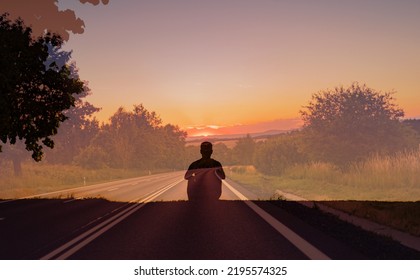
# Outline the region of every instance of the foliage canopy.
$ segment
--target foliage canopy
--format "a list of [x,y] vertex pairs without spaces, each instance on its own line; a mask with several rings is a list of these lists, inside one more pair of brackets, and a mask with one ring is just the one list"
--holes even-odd
[[83,91],[83,83],[78,77],[72,76],[70,69],[66,64],[61,67],[51,60],[49,49],[60,49],[64,41],[59,36],[48,33],[33,40],[31,28],[25,26],[21,20],[11,21],[7,18],[7,14],[2,14],[0,18],[0,124],[0,140],[4,143],[16,144],[17,139],[24,140],[26,149],[32,152],[32,157],[37,161],[41,161],[43,153],[42,149],[43,145],[53,148],[54,143],[50,136],[56,134],[59,126],[66,118],[64,111],[74,106],[75,100],[73,94],[77,94]]
[[318,160],[324,160],[335,163],[341,166],[375,153],[383,154],[397,151],[409,146],[406,127],[402,125],[400,121],[404,114],[403,110],[396,105],[392,96],[393,92],[382,93],[359,83],[354,83],[347,88],[342,86],[319,92],[313,95],[311,100],[301,113],[304,123],[304,129],[308,145],[307,150]]

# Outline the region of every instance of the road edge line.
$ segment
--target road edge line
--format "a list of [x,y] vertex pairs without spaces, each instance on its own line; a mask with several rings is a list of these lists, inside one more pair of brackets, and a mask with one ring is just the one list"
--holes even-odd
[[257,214],[269,224],[278,232],[291,242],[295,246],[304,254],[311,259],[316,260],[330,260],[330,258],[325,254],[300,236],[282,223],[273,217],[268,213],[241,193],[234,188],[234,187],[224,180],[222,181],[229,190],[231,191],[241,200]]

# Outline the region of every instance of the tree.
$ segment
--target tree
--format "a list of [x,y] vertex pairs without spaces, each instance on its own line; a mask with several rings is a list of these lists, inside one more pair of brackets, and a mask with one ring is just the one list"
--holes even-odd
[[134,159],[136,155],[135,146],[134,142],[135,142],[138,136],[138,132],[135,128],[135,126],[132,112],[128,112],[121,106],[114,115],[110,119],[110,123],[103,125],[100,132],[93,142],[93,146],[99,147],[110,155],[108,165],[112,167],[124,168],[128,168],[132,167]]
[[[74,95],[75,99],[75,106],[72,107],[64,112],[68,119],[59,126],[58,133],[53,138],[55,145],[54,149],[46,151],[46,160],[50,163],[71,164],[74,158],[79,155],[82,150],[89,146],[90,143],[99,132],[99,122],[91,115],[101,110],[83,99],[91,94],[91,92],[85,81],[83,90],[80,94]],[[72,75],[79,77],[78,71],[73,62],[70,66]]]
[[7,18],[7,14],[2,14],[0,18],[0,101],[0,140],[4,143],[9,142],[14,145],[18,139],[24,139],[26,149],[32,152],[33,159],[39,162],[42,158],[44,145],[53,149],[54,143],[50,136],[56,134],[59,126],[66,118],[63,112],[74,106],[75,99],[73,95],[83,91],[83,82],[77,77],[73,77],[68,66],[59,67],[53,62],[46,66],[49,56],[49,48],[59,49],[64,43],[60,36],[48,34],[33,40],[31,28],[25,26],[21,20],[11,21]]
[[396,105],[392,96],[393,92],[382,93],[366,86],[354,83],[347,88],[337,87],[332,90],[327,90],[314,94],[310,102],[301,113],[304,123],[305,137],[307,141],[306,151],[313,156],[315,160],[326,160],[346,167],[350,162],[362,159],[371,154],[375,153],[384,154],[410,147],[405,128],[399,120],[404,116],[404,111]]
[[[20,18],[30,25],[35,36],[39,36],[44,34],[45,30],[48,32],[60,34],[66,42],[69,38],[70,32],[74,34],[79,34],[84,32],[85,25],[83,20],[77,17],[74,11],[68,9],[64,10],[59,9],[57,0],[44,0],[40,1],[26,0],[11,0],[5,1],[3,0],[0,4],[0,10],[7,11],[10,15],[11,19],[16,19]],[[104,5],[108,4],[109,0],[78,0],[82,3],[90,3],[97,6],[101,1]]]
[[407,119],[403,121],[403,123],[411,128],[415,131],[416,131],[419,136],[420,136],[420,119]]
[[292,167],[295,165],[303,163],[307,160],[305,154],[301,150],[301,132],[292,132],[290,133],[270,138],[258,145],[255,154],[254,165],[262,173],[270,175],[281,175],[288,168]]
[[94,153],[98,152],[100,158],[104,158],[103,151],[110,156],[107,159],[106,165],[117,168],[134,168],[144,170],[152,170],[156,168],[169,168],[171,169],[184,167],[183,158],[186,134],[176,126],[169,124],[162,126],[162,121],[155,112],[149,112],[142,104],[134,106],[133,112],[128,112],[122,107],[110,118],[110,122],[102,126],[99,133],[92,142],[91,146],[83,150],[84,160],[82,156],[77,157],[77,162],[88,167],[98,166],[98,164],[93,158]]
[[253,164],[253,158],[256,144],[254,140],[248,133],[246,137],[239,139],[233,149],[233,155],[234,159],[238,164],[245,165],[249,165]]
[[220,162],[225,166],[227,165],[231,165],[233,163],[232,156],[232,149],[229,148],[225,143],[221,142],[217,143],[216,142],[213,146],[213,153],[212,157],[216,159]]
[[104,149],[98,146],[92,145],[90,145],[86,147],[74,158],[74,162],[78,165],[84,168],[93,169],[97,169],[107,167],[110,161],[110,156],[108,152],[104,151]]
[[177,126],[171,124],[167,124],[159,129],[158,136],[158,143],[161,143],[158,148],[160,153],[159,167],[173,169],[180,169],[184,168],[184,163],[183,158],[185,154],[185,140],[187,135],[185,131],[183,131]]
[[13,164],[13,169],[15,178],[16,177],[20,177],[22,174],[22,162],[23,162],[30,159],[30,158],[29,154],[25,151],[25,146],[23,142],[21,141],[17,141],[14,145],[6,144],[2,147],[2,151],[1,158],[3,160],[11,161]]

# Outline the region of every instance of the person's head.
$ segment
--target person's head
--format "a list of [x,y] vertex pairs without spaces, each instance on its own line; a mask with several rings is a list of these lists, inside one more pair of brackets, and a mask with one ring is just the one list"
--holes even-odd
[[206,141],[206,142],[201,143],[200,150],[200,152],[203,158],[210,158],[213,151],[212,149],[212,145],[211,143]]

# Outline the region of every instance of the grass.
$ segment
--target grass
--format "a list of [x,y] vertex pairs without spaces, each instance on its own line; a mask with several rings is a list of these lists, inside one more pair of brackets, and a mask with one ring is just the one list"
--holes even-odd
[[259,173],[253,166],[240,166],[228,168],[228,176],[259,196],[260,199],[276,198],[276,190],[294,194],[309,200],[320,201],[333,207],[357,216],[362,217],[420,236],[420,154],[414,153],[402,153],[392,157],[384,157],[374,156],[364,162],[352,165],[348,170],[343,171],[328,163],[317,163],[298,165],[289,168],[280,176],[269,176]]
[[331,207],[353,215],[377,222],[377,223],[387,225],[391,227],[416,236],[420,236],[420,201],[416,202],[395,202],[373,201],[325,201],[322,203]]
[[[14,176],[13,169],[11,164],[3,162],[0,168],[0,198],[5,199],[17,198],[39,194],[69,188],[116,180],[148,175],[149,171],[130,169],[119,169],[107,168],[91,170],[82,168],[77,166],[63,165],[50,165],[42,163],[26,162],[22,164],[23,174],[19,177]],[[166,170],[158,170],[151,173],[163,172]]]
[[280,176],[269,176],[261,174],[252,167],[231,167],[229,176],[233,179],[247,185],[262,198],[270,198],[278,188],[286,192],[290,192],[312,200],[362,200],[385,201],[420,201],[420,154],[412,152],[413,153],[402,153],[392,157],[388,156],[384,157],[375,156],[363,162],[352,165],[348,170],[343,171],[331,164],[325,163],[315,163],[298,165],[290,167]]

